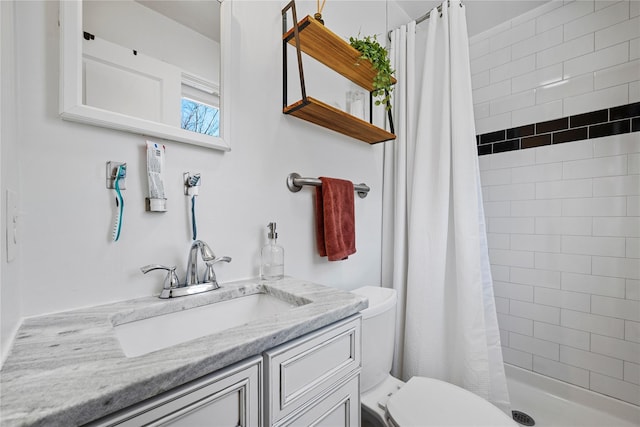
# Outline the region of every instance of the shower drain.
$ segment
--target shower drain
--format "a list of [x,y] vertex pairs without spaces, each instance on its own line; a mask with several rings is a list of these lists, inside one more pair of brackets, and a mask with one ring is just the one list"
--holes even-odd
[[515,421],[520,424],[526,426],[534,426],[535,422],[533,418],[527,414],[523,412],[515,410],[513,411],[512,412],[512,416]]

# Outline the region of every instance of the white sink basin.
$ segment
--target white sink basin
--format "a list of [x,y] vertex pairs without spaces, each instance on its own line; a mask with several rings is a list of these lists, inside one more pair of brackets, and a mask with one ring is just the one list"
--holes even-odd
[[210,304],[177,312],[157,316],[114,326],[116,335],[124,352],[127,357],[135,357],[228,329],[271,315],[284,312],[298,306],[268,294],[258,293],[229,300]]

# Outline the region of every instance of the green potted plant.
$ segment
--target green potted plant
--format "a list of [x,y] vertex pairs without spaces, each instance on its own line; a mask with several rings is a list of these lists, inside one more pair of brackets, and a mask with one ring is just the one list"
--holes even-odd
[[392,79],[393,70],[389,59],[387,50],[379,44],[375,35],[373,36],[367,36],[363,38],[355,37],[350,37],[349,41],[352,46],[361,53],[360,59],[366,59],[370,61],[373,67],[377,72],[373,82],[373,94],[374,98],[379,98],[375,101],[375,105],[379,105],[384,104],[387,111],[391,109],[391,92],[393,88]]

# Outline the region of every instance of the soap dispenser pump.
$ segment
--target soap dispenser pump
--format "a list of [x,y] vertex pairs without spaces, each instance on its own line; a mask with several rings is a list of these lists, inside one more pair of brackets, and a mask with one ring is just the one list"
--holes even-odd
[[260,275],[262,280],[270,280],[270,281],[282,279],[284,276],[284,249],[276,244],[278,235],[276,231],[276,223],[271,221],[268,225],[269,232],[268,235],[268,243],[261,249],[261,258]]

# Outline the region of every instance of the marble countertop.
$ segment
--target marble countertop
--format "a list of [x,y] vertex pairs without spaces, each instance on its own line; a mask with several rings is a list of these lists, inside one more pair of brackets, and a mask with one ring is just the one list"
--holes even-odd
[[[354,314],[367,307],[367,298],[340,290],[288,277],[276,282],[244,281],[223,284],[219,290],[168,300],[149,297],[26,319],[20,327],[10,352],[0,372],[0,425],[5,426],[68,426],[84,424],[176,387]],[[140,356],[130,358],[125,356],[115,335],[114,326],[120,324],[260,292],[268,293],[300,306],[262,319]]]

